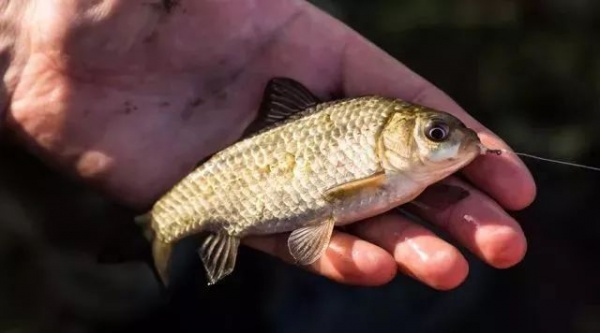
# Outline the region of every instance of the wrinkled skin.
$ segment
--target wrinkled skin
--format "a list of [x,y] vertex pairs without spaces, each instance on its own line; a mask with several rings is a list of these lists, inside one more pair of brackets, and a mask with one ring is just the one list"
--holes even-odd
[[[6,130],[17,137],[23,145],[57,168],[79,178],[125,204],[143,211],[204,157],[235,141],[255,115],[265,82],[272,76],[289,76],[301,81],[322,98],[342,95],[353,96],[371,93],[398,97],[454,113],[477,131],[486,145],[496,148],[508,148],[504,142],[467,114],[441,91],[341,23],[306,2],[289,0],[181,0],[166,11],[162,1],[104,0],[31,0],[11,3],[15,15],[9,15],[18,37],[10,67],[5,79],[9,99],[4,117]],[[457,287],[468,275],[468,264],[456,248],[423,227],[391,213],[358,223],[348,230],[334,232],[330,246],[322,258],[307,269],[342,283],[361,285],[378,285],[388,282],[399,272],[409,275],[434,288],[443,290]],[[443,210],[417,208],[419,214],[447,230],[454,238],[492,266],[504,269],[520,262],[526,250],[526,240],[519,225],[504,210],[523,209],[534,200],[535,187],[530,174],[516,157],[506,155],[481,157],[463,171],[471,185],[452,177],[447,181],[469,189],[472,195]],[[290,261],[284,235],[246,239],[244,244]]]

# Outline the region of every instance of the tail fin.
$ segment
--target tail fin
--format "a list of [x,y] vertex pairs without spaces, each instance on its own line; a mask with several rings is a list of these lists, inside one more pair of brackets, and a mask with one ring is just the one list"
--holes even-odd
[[149,212],[148,213],[135,217],[135,223],[142,227],[145,238],[152,243],[152,252],[155,268],[164,286],[168,286],[169,281],[168,272],[169,265],[173,246],[171,243],[166,243],[162,241],[155,236],[155,231],[152,227],[152,218]]
[[154,259],[155,267],[160,278],[164,286],[168,286],[169,282],[168,270],[172,251],[172,244],[163,242],[155,238],[152,243],[152,250]]

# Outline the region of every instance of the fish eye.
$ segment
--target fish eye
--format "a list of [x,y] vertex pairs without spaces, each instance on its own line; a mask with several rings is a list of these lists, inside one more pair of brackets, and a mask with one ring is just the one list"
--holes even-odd
[[450,131],[449,127],[446,123],[439,121],[431,121],[425,129],[425,134],[429,140],[436,142],[440,142],[444,140],[448,137]]

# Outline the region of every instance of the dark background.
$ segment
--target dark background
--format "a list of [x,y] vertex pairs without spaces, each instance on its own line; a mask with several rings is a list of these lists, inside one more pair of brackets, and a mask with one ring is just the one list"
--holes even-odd
[[[451,292],[437,292],[402,276],[382,288],[359,288],[335,284],[243,246],[235,274],[207,291],[201,266],[192,248],[182,249],[180,287],[168,297],[159,297],[161,291],[149,266],[149,247],[131,221],[133,213],[54,173],[33,158],[2,140],[0,159],[0,332],[109,332],[132,331],[159,332],[218,332],[257,329],[262,332],[463,332],[600,332],[600,274],[598,270],[600,219],[597,214],[600,174],[526,159],[538,183],[538,198],[530,208],[517,214],[529,239],[529,250],[524,262],[509,270],[495,270],[468,256],[471,268],[467,282]],[[375,0],[367,1],[312,1],[334,14],[448,93],[462,106],[507,141],[515,150],[600,166],[600,93],[600,45],[597,41],[600,18],[600,2],[592,0],[530,0],[526,1],[474,0]]]

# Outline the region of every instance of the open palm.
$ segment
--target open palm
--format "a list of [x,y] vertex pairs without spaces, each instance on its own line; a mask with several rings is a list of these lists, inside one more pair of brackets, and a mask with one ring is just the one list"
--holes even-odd
[[[292,0],[214,1],[181,0],[176,3],[161,0],[127,1],[123,0],[85,1],[31,0],[22,17],[24,21],[7,81],[11,100],[6,119],[8,128],[24,145],[61,170],[75,175],[120,201],[137,209],[146,209],[165,191],[192,169],[199,160],[235,141],[255,116],[266,80],[274,76],[291,77],[303,83],[319,96],[378,94],[402,98],[453,113],[477,130],[488,147],[507,148],[502,141],[464,112],[446,95],[341,23],[305,2]],[[387,282],[400,270],[435,288],[448,289],[459,285],[467,275],[468,265],[458,250],[426,229],[399,216],[390,214],[357,223],[347,232],[335,231],[326,254],[308,269],[340,282],[373,286]],[[485,156],[476,161],[463,172],[473,185],[457,179],[448,180],[470,190],[469,197],[444,210],[419,209],[420,215],[445,229],[459,242],[496,268],[508,267],[520,261],[525,252],[526,242],[520,227],[503,209],[522,209],[534,199],[535,189],[531,176],[520,161],[511,156]],[[289,260],[284,235],[246,239],[245,244]],[[422,201],[434,200],[424,195]]]

